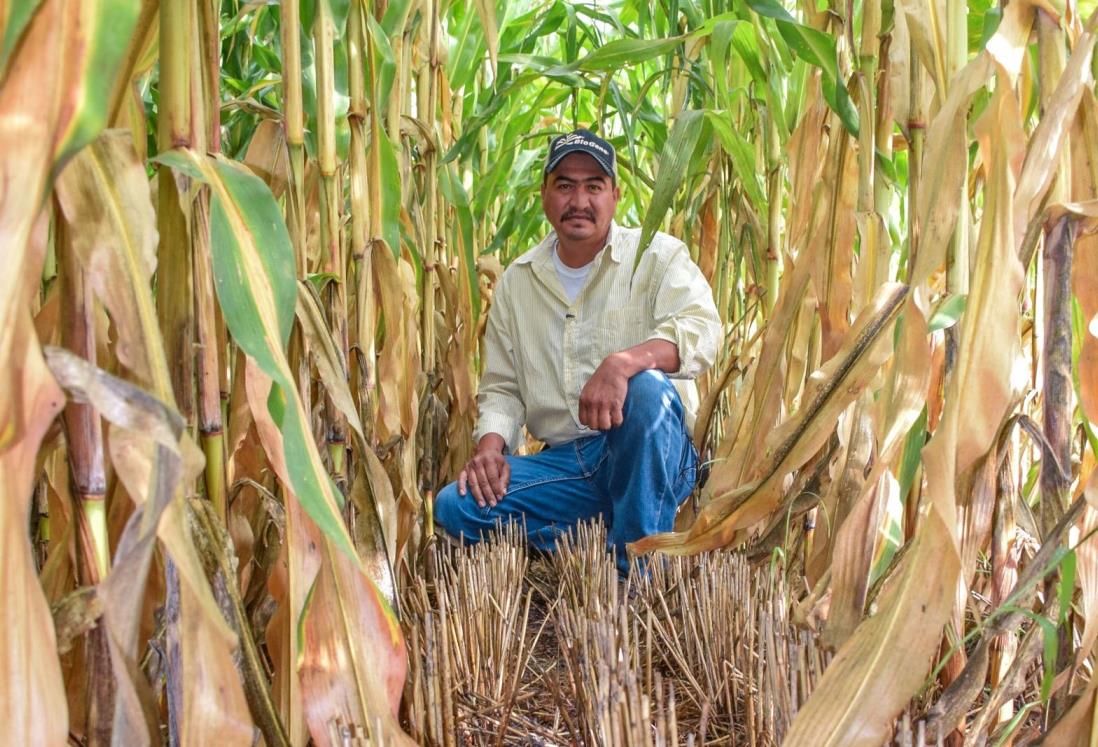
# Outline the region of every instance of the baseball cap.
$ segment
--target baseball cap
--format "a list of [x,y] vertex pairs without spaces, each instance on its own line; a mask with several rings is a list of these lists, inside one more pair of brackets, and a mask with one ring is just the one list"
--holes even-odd
[[573,153],[584,153],[594,158],[601,168],[611,177],[616,179],[616,155],[613,146],[608,142],[587,129],[580,128],[566,134],[558,136],[551,141],[544,169],[545,174],[550,173],[561,161],[566,156]]

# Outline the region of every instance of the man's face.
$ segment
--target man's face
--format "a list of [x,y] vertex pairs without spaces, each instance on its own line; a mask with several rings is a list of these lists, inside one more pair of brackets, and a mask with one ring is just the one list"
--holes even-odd
[[574,242],[600,239],[608,233],[621,192],[592,156],[582,153],[572,153],[565,157],[548,176],[541,188],[543,210],[558,236]]

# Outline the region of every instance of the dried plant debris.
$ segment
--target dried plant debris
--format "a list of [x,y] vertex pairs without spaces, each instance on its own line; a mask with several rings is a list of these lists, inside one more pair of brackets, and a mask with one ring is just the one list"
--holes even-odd
[[555,555],[531,557],[518,530],[508,529],[477,545],[458,549],[437,543],[432,551],[433,580],[419,577],[406,588],[403,602],[405,633],[412,653],[403,714],[409,733],[424,745],[677,745],[682,744],[779,745],[796,711],[810,693],[829,660],[810,633],[795,629],[788,615],[788,595],[783,582],[765,569],[753,568],[738,554],[714,553],[691,558],[668,558],[633,567],[628,578],[620,580],[601,525],[591,524],[562,539]]

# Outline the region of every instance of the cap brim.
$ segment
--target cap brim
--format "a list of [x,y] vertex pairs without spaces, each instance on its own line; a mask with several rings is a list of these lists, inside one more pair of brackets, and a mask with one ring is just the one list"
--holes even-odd
[[573,153],[582,153],[593,158],[607,175],[616,178],[615,171],[605,159],[604,157],[600,156],[581,146],[565,146],[562,150],[546,163],[544,173],[548,173],[555,169],[564,158]]

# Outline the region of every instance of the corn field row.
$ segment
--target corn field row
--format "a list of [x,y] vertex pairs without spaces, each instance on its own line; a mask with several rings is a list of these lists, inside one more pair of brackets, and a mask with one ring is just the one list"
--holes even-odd
[[[574,3],[563,0],[14,0],[0,3],[0,352],[0,720],[9,744],[455,744],[465,740],[624,744],[692,742],[876,745],[889,742],[1089,744],[1094,739],[1098,586],[1098,150],[1094,2],[677,0]],[[711,462],[709,481],[680,513],[676,532],[642,540],[658,570],[625,599],[582,539],[548,563],[560,588],[541,587],[515,541],[454,559],[434,548],[432,498],[470,456],[481,335],[499,273],[546,231],[536,196],[547,139],[577,126],[594,126],[620,153],[621,221],[681,236],[712,285],[726,335],[717,366],[704,380],[696,441]]]

